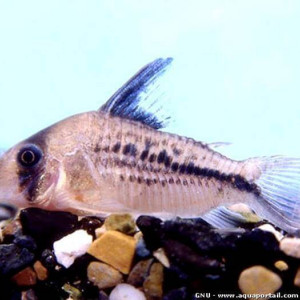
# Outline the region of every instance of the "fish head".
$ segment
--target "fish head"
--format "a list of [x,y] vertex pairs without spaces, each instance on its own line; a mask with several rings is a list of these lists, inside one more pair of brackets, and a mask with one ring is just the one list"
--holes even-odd
[[47,152],[47,143],[45,137],[47,132],[43,131],[24,141],[17,144],[0,157],[0,202],[11,204],[20,207],[40,206],[43,202],[45,207],[50,200],[53,190],[58,180],[59,176],[58,168],[59,164],[51,155],[51,153]]
[[87,133],[88,129],[97,125],[98,113],[91,112],[72,116],[53,125],[41,131],[27,139],[19,143],[0,156],[0,203],[5,203],[14,205],[20,208],[33,207],[37,207],[49,210],[62,210],[71,211],[75,203],[70,203],[71,199],[80,198],[77,194],[77,190],[91,188],[92,177],[87,168],[87,162],[83,154],[83,145],[89,144],[83,141],[86,137],[90,143],[91,138]]

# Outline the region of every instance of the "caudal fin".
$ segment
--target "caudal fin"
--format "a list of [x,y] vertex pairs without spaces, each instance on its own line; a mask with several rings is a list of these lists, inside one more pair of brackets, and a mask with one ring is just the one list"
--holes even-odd
[[300,158],[291,158],[280,156],[276,156],[272,157],[265,157],[252,159],[260,170],[261,175],[254,181],[260,189],[260,196],[254,204],[253,202],[253,209],[262,217],[266,218],[279,227],[289,232],[294,233],[300,230]]

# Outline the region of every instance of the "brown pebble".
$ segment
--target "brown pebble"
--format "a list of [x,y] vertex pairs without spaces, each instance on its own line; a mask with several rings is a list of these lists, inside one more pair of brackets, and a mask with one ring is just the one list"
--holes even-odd
[[128,274],[130,271],[132,262],[134,257],[136,244],[136,240],[132,237],[117,231],[110,230],[103,233],[99,238],[94,241],[87,252],[91,255],[100,260],[112,266],[124,274]]
[[13,282],[14,282],[19,286],[31,286],[36,284],[36,274],[32,268],[30,267],[28,267],[22,270],[11,278]]
[[300,288],[300,267],[299,267],[296,273],[294,280],[294,285]]
[[279,260],[275,262],[274,265],[277,269],[281,271],[285,271],[288,270],[289,267],[286,262],[282,261],[283,260]]
[[127,282],[127,283],[132,285],[136,287],[140,287],[144,285],[143,284],[147,276],[148,276],[150,267],[153,262],[153,259],[146,259],[148,260],[143,260],[138,262],[132,269],[128,277]]
[[162,264],[158,263],[153,263],[153,264],[150,269],[150,273],[148,277],[145,280],[143,286],[144,291],[148,300],[161,299],[163,292],[163,268]]
[[106,264],[98,262],[91,262],[88,267],[87,270],[87,274],[89,281],[90,281],[100,289],[104,289],[113,287],[122,282],[123,278],[122,274],[117,270],[110,266]]
[[258,265],[244,270],[240,275],[238,280],[238,284],[241,291],[245,294],[264,294],[273,293],[277,291],[282,285],[282,281],[280,277],[275,273],[262,266]]
[[33,266],[34,269],[36,273],[38,280],[42,281],[47,279],[48,275],[48,270],[44,267],[40,261],[36,261]]
[[131,215],[129,214],[111,214],[110,216],[106,218],[104,224],[107,230],[114,230],[119,231],[126,234],[133,234],[136,230],[136,226],[134,221]]
[[6,223],[2,231],[3,236],[10,235],[15,235],[18,231],[22,229],[22,228],[21,224],[19,220],[13,220]]

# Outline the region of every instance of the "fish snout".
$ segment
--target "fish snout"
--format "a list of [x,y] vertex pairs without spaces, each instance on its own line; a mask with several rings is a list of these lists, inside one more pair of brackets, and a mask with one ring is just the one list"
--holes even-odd
[[14,205],[6,203],[0,203],[0,221],[6,220],[11,218],[15,217],[16,214],[18,210]]

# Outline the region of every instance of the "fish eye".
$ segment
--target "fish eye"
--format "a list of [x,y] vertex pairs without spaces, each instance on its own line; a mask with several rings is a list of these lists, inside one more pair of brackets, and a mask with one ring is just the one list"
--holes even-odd
[[24,167],[32,167],[38,164],[38,163],[42,157],[42,152],[37,146],[29,145],[31,146],[27,146],[21,149],[18,154],[18,162]]

